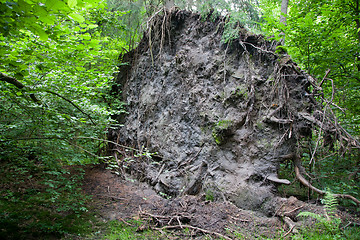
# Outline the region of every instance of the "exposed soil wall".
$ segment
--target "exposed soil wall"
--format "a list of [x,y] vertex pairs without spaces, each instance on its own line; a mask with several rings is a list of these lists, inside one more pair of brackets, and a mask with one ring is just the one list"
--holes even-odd
[[[189,12],[176,11],[162,16],[156,16],[149,21],[149,28],[138,48],[121,57],[130,64],[121,67],[117,79],[121,90],[114,88],[121,99],[127,103],[127,114],[116,117],[124,125],[110,133],[111,138],[118,143],[151,152],[157,152],[157,156],[150,158],[142,156],[131,160],[122,158],[124,169],[152,185],[157,192],[171,196],[205,194],[217,198],[229,200],[239,207],[253,210],[266,209],[276,190],[275,184],[286,184],[290,182],[278,178],[277,173],[280,162],[290,158],[295,152],[297,140],[303,135],[310,134],[309,125],[298,116],[308,113],[312,106],[306,92],[309,85],[307,78],[289,59],[288,55],[278,55],[274,53],[276,43],[266,41],[260,36],[253,35],[242,28],[238,38],[226,45],[220,40],[224,30],[224,19],[208,20],[201,20],[200,16]],[[117,148],[117,152],[121,152],[123,157],[127,155],[126,149]]]

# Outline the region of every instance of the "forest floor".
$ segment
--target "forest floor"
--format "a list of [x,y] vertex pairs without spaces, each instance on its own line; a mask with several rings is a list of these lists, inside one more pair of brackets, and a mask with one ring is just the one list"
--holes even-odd
[[179,230],[187,228],[191,232],[190,236],[196,236],[196,238],[203,236],[222,237],[225,239],[233,239],[237,236],[245,237],[246,239],[250,239],[259,237],[272,238],[276,237],[282,229],[286,230],[279,219],[275,217],[266,217],[257,212],[244,210],[238,208],[230,202],[216,202],[206,199],[206,195],[200,196],[185,196],[174,199],[168,199],[160,196],[146,184],[133,179],[123,179],[101,166],[91,166],[86,169],[83,188],[85,193],[92,196],[92,204],[96,211],[104,221],[117,220],[124,222],[131,220],[144,220],[144,225],[138,228],[158,230],[171,229]]

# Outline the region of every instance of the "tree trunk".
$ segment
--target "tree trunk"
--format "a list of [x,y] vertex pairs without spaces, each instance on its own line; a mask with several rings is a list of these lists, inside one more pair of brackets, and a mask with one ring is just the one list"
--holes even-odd
[[[281,9],[280,24],[281,22],[284,26],[288,25],[286,23],[286,20],[288,9],[289,0],[282,0]],[[284,45],[285,41],[285,33],[283,30],[280,35],[281,36],[283,37],[280,40],[281,44]]]

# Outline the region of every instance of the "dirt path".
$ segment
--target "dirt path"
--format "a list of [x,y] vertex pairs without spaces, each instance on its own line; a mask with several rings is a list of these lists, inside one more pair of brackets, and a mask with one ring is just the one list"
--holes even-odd
[[147,185],[134,180],[123,180],[118,176],[103,168],[104,167],[94,166],[86,169],[83,189],[88,194],[93,196],[93,202],[96,209],[104,220],[112,220],[147,219],[156,227],[189,225],[195,228],[200,228],[210,232],[214,232],[226,235],[230,232],[240,233],[244,236],[273,236],[281,227],[281,222],[276,218],[268,218],[257,213],[240,209],[228,202],[217,202],[205,201],[205,196],[185,196],[170,200],[161,197]]

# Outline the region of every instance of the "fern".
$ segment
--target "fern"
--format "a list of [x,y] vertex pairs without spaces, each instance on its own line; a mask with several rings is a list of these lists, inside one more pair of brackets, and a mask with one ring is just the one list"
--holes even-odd
[[341,220],[341,219],[336,216],[336,210],[338,205],[337,200],[333,194],[329,192],[327,192],[322,202],[324,204],[325,214],[318,214],[310,212],[302,212],[297,216],[300,217],[310,217],[316,220],[317,220],[319,229],[317,230],[325,230],[327,234],[329,234],[333,236],[340,236],[341,234],[339,226],[340,226]]
[[336,197],[330,192],[327,192],[322,202],[323,203],[325,207],[325,211],[326,213],[330,218],[334,218],[335,216],[336,211],[338,204]]
[[315,219],[320,222],[324,222],[327,221],[327,218],[319,214],[314,213],[310,212],[302,212],[298,214],[297,217],[306,217],[304,218],[310,217]]

